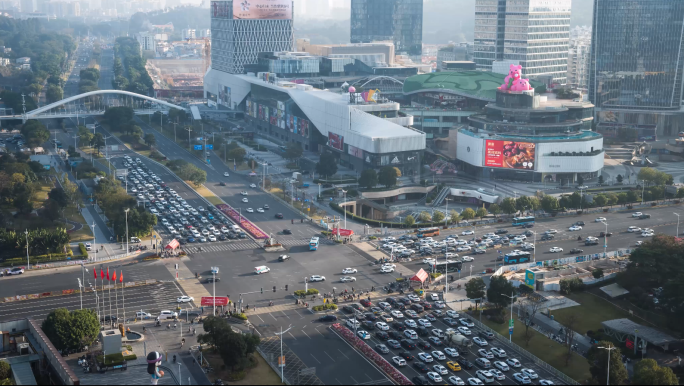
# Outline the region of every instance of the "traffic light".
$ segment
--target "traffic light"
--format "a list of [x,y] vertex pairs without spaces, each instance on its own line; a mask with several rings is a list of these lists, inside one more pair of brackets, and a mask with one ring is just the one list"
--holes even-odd
[[261,288],[261,294],[263,294],[263,288]]
[[273,286],[273,291],[275,294],[276,290],[276,286]]
[[288,291],[288,286],[287,283],[285,286],[285,290]]

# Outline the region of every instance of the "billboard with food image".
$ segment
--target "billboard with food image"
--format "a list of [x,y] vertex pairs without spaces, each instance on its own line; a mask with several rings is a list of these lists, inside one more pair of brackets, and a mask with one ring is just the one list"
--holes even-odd
[[534,170],[536,165],[535,162],[535,156],[536,144],[532,143],[524,142],[493,140],[487,140],[485,152],[485,167],[491,167],[506,168],[528,170]]

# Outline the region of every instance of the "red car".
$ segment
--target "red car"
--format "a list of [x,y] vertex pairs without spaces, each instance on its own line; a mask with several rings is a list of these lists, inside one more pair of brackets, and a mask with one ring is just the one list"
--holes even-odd
[[361,302],[359,303],[365,307],[370,307],[372,306],[372,302],[367,299],[364,299],[360,301]]

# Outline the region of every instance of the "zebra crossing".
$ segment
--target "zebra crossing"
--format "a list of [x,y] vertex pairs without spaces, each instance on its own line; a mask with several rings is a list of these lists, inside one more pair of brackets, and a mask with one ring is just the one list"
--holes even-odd
[[[231,243],[205,244],[194,246],[187,246],[183,249],[188,253],[200,253],[199,249],[201,246],[203,252],[237,251],[255,249],[261,247],[261,244],[256,242],[238,242],[236,243]],[[285,246],[295,246],[308,245],[310,241],[309,239],[286,239],[282,240],[276,240],[281,244]],[[333,245],[334,241],[325,239],[321,239],[318,243],[322,244]]]

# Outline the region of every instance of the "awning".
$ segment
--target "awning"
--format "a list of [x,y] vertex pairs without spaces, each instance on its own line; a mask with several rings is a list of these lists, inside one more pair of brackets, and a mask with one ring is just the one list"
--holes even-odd
[[412,281],[418,281],[422,283],[428,278],[428,273],[426,272],[422,269],[420,269],[414,276],[409,279]]
[[337,235],[339,231],[340,236],[350,236],[354,234],[353,230],[347,229],[345,229],[333,228],[332,233],[333,235]]
[[167,249],[173,249],[171,250],[178,248],[180,244],[179,244],[178,240],[174,239],[164,248]]

